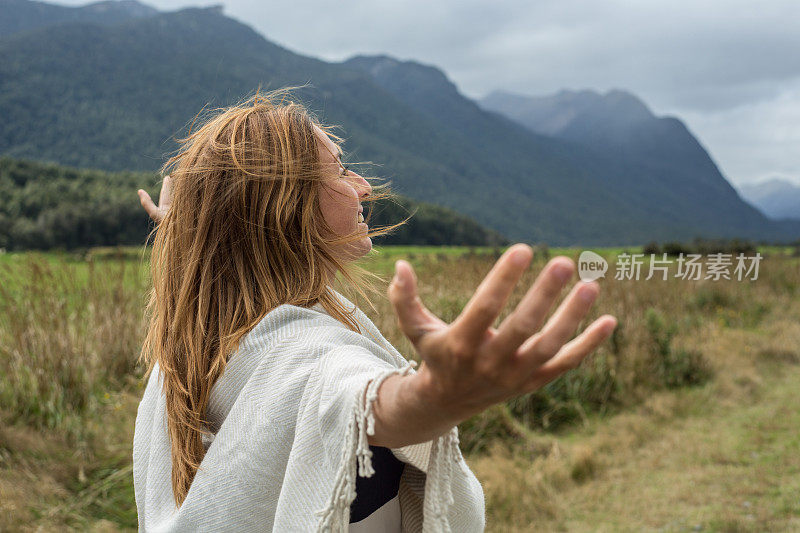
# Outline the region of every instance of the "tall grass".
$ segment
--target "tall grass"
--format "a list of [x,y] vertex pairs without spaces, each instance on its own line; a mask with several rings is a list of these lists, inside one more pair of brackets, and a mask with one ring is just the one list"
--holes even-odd
[[61,429],[76,437],[84,426],[83,419],[109,390],[118,390],[128,376],[133,376],[142,334],[144,283],[143,269],[135,262],[119,261],[78,261],[31,254],[0,264],[0,406],[12,420],[21,420],[35,427]]
[[[600,280],[603,292],[583,326],[604,312],[618,316],[619,325],[612,338],[574,370],[533,394],[511,400],[507,405],[462,424],[462,444],[467,452],[485,450],[494,438],[523,440],[519,426],[534,430],[551,430],[641,402],[655,390],[701,385],[713,378],[714,368],[702,351],[683,347],[685,340],[702,334],[703,326],[711,320],[726,327],[755,328],[771,309],[777,299],[797,294],[800,289],[800,271],[797,260],[775,256],[763,262],[759,279],[754,281],[689,281],[675,278],[628,281],[614,280],[614,263],[610,266],[607,278]],[[431,310],[447,322],[456,318],[498,255],[488,250],[484,253],[442,256],[418,255],[412,261],[418,273],[420,296]],[[391,342],[405,355],[414,356],[413,348],[398,329],[389,302],[378,300],[376,310],[367,312]],[[523,277],[498,323],[514,308],[552,254],[539,251],[533,265]],[[385,277],[390,278],[393,257],[385,252],[373,265],[382,266]]]
[[[143,305],[147,286],[146,263],[127,257],[115,259],[113,254],[90,254],[81,260],[32,254],[0,263],[0,404],[4,410],[37,427],[79,427],[81,416],[109,390],[117,390],[126,378],[136,375],[135,362],[143,334]],[[477,420],[464,425],[464,440],[466,449],[485,449],[487,439],[501,435],[520,438],[519,424],[528,429],[551,429],[636,402],[655,389],[699,385],[711,378],[713,370],[702,353],[679,346],[681,338],[699,333],[702,324],[710,319],[729,327],[755,327],[778,295],[797,294],[800,281],[796,260],[776,258],[763,266],[761,279],[751,282],[662,280],[634,281],[601,280],[604,290],[587,322],[601,313],[610,312],[621,320],[613,338],[572,372],[532,394],[510,401],[496,421]],[[470,250],[450,254],[414,252],[414,263],[418,271],[421,296],[431,310],[448,322],[456,318],[500,252],[489,248],[481,253]],[[379,328],[402,353],[415,358],[413,348],[399,330],[388,300],[378,299],[374,311],[366,309]],[[521,281],[499,323],[519,301],[548,258],[540,255]],[[386,278],[390,272],[393,254],[384,252],[372,262]],[[502,419],[513,416],[514,425]]]
[[[139,375],[135,363],[144,333],[143,313],[147,286],[146,261],[106,251],[79,258],[41,254],[0,255],[0,419],[50,435],[53,431],[105,451],[86,455],[80,464],[63,474],[69,502],[58,506],[57,516],[108,518],[135,528],[135,512],[129,475],[130,439],[140,388],[120,395]],[[561,512],[553,500],[559,486],[590,479],[596,467],[591,455],[570,457],[566,471],[557,449],[537,444],[543,434],[645,401],[660,389],[702,385],[722,366],[718,353],[713,360],[692,341],[720,328],[755,330],[767,318],[774,323],[782,305],[800,296],[800,260],[784,256],[765,259],[757,282],[692,282],[680,280],[618,281],[611,275],[602,281],[602,294],[583,327],[601,313],[613,313],[620,321],[613,337],[576,369],[533,394],[494,407],[460,425],[463,450],[482,454],[498,448],[527,450],[522,460],[510,450],[510,460],[499,474],[495,488],[487,484],[487,498],[495,516],[503,509],[524,522],[531,506],[538,506],[542,518]],[[422,299],[435,314],[450,322],[458,315],[499,254],[496,250],[432,252],[416,250],[395,252],[385,250],[364,265],[389,279],[393,260],[412,252]],[[376,310],[362,306],[391,343],[405,356],[416,357],[412,347],[402,334],[387,299],[375,299]],[[500,320],[517,304],[546,262],[542,253],[519,285]],[[0,429],[0,461],[21,453],[19,444]],[[762,354],[762,359],[795,359],[796,354],[778,343],[772,352]],[[112,426],[108,413],[118,419]]]

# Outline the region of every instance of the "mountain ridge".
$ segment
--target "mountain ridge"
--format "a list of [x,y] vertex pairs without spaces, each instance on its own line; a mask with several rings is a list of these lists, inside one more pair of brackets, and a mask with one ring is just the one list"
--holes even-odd
[[[462,96],[455,85],[436,67],[365,56],[334,64],[293,53],[265,39],[251,28],[221,14],[217,8],[194,8],[124,21],[111,28],[97,23],[58,24],[40,32],[29,31],[0,39],[0,113],[9,119],[0,125],[0,154],[57,161],[63,164],[109,169],[153,170],[176,145],[173,141],[204,105],[215,107],[235,102],[259,88],[305,85],[295,94],[326,122],[343,125],[355,158],[383,163],[398,191],[412,198],[450,207],[513,239],[562,245],[639,243],[656,240],[727,236],[781,238],[784,231],[738,199],[726,196],[710,213],[697,213],[696,201],[688,202],[648,162],[621,160],[570,141],[537,134],[509,119],[483,110],[477,103]],[[723,212],[731,206],[742,211],[737,218]],[[720,195],[703,185],[702,191]]]
[[787,219],[800,220],[800,185],[783,178],[774,178],[774,177],[754,184],[744,184],[739,186],[740,194],[773,220],[780,220]]
[[151,6],[134,0],[106,0],[88,4],[83,6],[66,6],[28,0],[4,0],[0,12],[0,37],[6,37],[10,35],[64,23],[83,22],[102,24],[113,24],[134,18],[142,18],[156,15],[161,12]]
[[[453,124],[452,129],[462,133],[481,132],[495,138],[505,133],[504,141],[507,151],[521,138],[526,144],[519,146],[522,151],[530,150],[530,139],[535,138],[538,144],[552,154],[558,152],[567,160],[582,159],[584,168],[601,169],[597,177],[604,186],[615,186],[615,194],[626,195],[630,200],[629,204],[640,203],[654,195],[674,205],[687,202],[680,189],[698,194],[707,194],[717,196],[721,209],[738,209],[742,218],[755,221],[763,218],[762,214],[742,200],[713,163],[703,148],[679,120],[670,117],[658,119],[641,100],[625,91],[613,90],[603,95],[588,91],[561,91],[557,97],[584,101],[583,108],[591,110],[600,100],[607,103],[600,115],[606,114],[617,120],[619,129],[625,130],[637,124],[656,122],[658,126],[657,135],[664,136],[664,130],[677,129],[682,141],[689,148],[676,147],[702,160],[688,176],[685,169],[676,170],[670,158],[676,154],[665,157],[658,153],[660,138],[650,139],[646,137],[639,142],[651,142],[647,149],[652,152],[640,157],[619,152],[621,141],[614,145],[599,147],[577,136],[543,137],[543,132],[529,128],[520,120],[511,115],[492,114],[514,123],[516,127],[529,130],[527,138],[517,130],[506,129],[502,134],[491,130],[497,124],[490,124],[484,115],[477,115],[475,102],[461,102],[459,112],[453,112],[454,102],[442,104],[441,99],[454,85],[447,80],[447,85],[442,86],[443,73],[433,73],[426,83],[416,83],[417,91],[407,91],[409,71],[417,78],[421,72],[431,72],[430,68],[422,69],[413,61],[398,61],[388,62],[381,56],[371,58],[359,56],[356,64],[366,72],[380,72],[378,83],[411,106],[431,113],[441,124]],[[659,213],[659,203],[650,202],[646,210],[677,224],[681,223],[679,214],[669,210]],[[694,209],[693,218],[713,225],[712,217],[704,217],[701,203]],[[625,118],[617,118],[620,106],[626,106]],[[427,101],[421,88],[428,88],[429,95]],[[598,200],[603,199],[603,194],[593,193]],[[569,166],[569,161],[561,160],[560,165]],[[583,146],[583,150],[576,151],[575,145]],[[567,143],[555,144],[555,138]],[[517,152],[516,156],[521,159],[525,156]],[[374,68],[377,63],[383,68]],[[485,136],[478,143],[485,142]]]

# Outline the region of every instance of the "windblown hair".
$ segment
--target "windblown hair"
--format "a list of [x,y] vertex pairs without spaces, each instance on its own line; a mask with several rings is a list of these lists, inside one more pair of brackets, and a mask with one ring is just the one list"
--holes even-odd
[[[302,105],[287,99],[287,90],[257,95],[240,105],[219,110],[184,140],[176,153],[162,168],[172,181],[172,205],[156,229],[151,258],[153,286],[148,307],[149,327],[141,355],[149,375],[157,362],[163,375],[172,461],[172,486],[176,506],[182,506],[205,452],[201,436],[209,431],[205,416],[211,390],[241,340],[267,313],[283,303],[306,307],[318,304],[353,331],[359,331],[352,309],[346,309],[331,291],[331,273],[340,272],[346,286],[366,298],[367,274],[335,252],[364,234],[336,238],[320,213],[319,200],[323,181],[314,124],[326,131],[338,146],[341,140],[315,121]],[[383,184],[376,187],[368,201],[389,196]],[[369,236],[384,234],[401,224],[370,231]]]

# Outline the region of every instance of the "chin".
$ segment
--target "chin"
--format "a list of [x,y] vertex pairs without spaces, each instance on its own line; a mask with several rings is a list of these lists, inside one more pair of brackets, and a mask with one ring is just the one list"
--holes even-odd
[[372,249],[372,242],[370,237],[365,236],[358,240],[359,241],[352,242],[344,246],[341,252],[341,259],[345,261],[355,261],[368,254]]
[[355,248],[355,252],[358,258],[362,257],[369,253],[372,249],[372,241],[370,237],[365,236],[360,240],[354,243]]

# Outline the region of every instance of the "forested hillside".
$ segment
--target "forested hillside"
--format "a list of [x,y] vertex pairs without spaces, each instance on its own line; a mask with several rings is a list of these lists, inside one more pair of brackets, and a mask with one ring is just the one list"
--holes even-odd
[[[242,23],[225,17],[217,7],[147,15],[147,10],[130,10],[130,18],[98,21],[93,10],[74,11],[54,25],[23,29],[0,38],[0,154],[15,158],[42,160],[83,168],[151,171],[157,169],[202,108],[208,110],[241,100],[258,89],[307,84],[295,94],[326,122],[341,125],[351,160],[376,162],[368,172],[391,179],[397,191],[412,199],[449,207],[514,240],[562,245],[611,245],[710,237],[793,240],[800,231],[770,220],[742,201],[720,176],[708,181],[584,147],[577,143],[536,134],[467,100],[439,69],[386,58],[357,58],[339,65],[296,54],[272,43]],[[24,4],[25,0],[0,5],[0,19]]]
[[133,0],[108,0],[97,2],[83,6],[74,7],[27,0],[1,0],[0,5],[0,37],[34,29],[66,23],[77,22],[103,24],[116,24],[130,19],[151,16],[159,13],[156,9]]
[[[136,189],[143,188],[156,195],[160,189],[160,178],[156,173],[110,172],[94,170],[80,170],[54,165],[0,158],[0,247],[11,250],[60,248],[67,249],[144,243],[151,226],[136,197]],[[503,244],[507,241],[500,235],[484,228],[469,218],[442,207],[418,203],[401,197],[395,202],[383,202],[374,206],[374,215],[368,221],[374,227],[396,223],[415,213],[409,222],[391,234],[376,239],[376,244],[413,244],[491,246]]]

